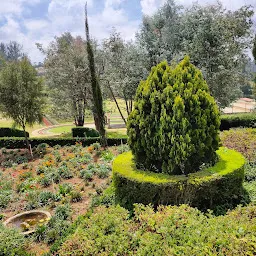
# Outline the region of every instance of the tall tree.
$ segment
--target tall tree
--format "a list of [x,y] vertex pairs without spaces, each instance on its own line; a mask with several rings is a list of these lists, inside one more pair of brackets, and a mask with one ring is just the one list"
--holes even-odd
[[21,45],[15,41],[10,41],[10,42],[6,44],[2,43],[0,43],[0,55],[7,61],[16,61],[21,58],[24,54],[22,50],[23,49],[22,45]]
[[37,77],[37,72],[28,59],[25,57],[19,61],[6,63],[0,74],[0,109],[6,117],[12,118],[16,124],[22,127],[25,136],[26,144],[29,150],[29,143],[26,132],[26,125],[32,125],[37,122],[42,122],[44,103],[44,97],[42,79]]
[[156,65],[163,60],[170,61],[175,58],[179,55],[181,48],[181,14],[182,16],[181,10],[184,8],[181,6],[176,4],[174,0],[167,0],[165,4],[152,16],[144,16],[141,28],[137,34],[137,38],[141,46],[146,52],[146,57],[147,67],[150,72],[151,67]]
[[[105,62],[103,79],[110,90],[113,97],[118,107],[119,107],[115,97],[119,97],[125,100],[126,105],[127,115],[132,111],[133,101],[136,91],[140,81],[146,78],[148,72],[147,71],[145,63],[144,53],[138,45],[133,42],[125,42],[121,37],[120,33],[118,33],[114,30],[108,39],[104,40],[103,47],[103,53],[105,58]],[[121,113],[125,123],[126,121]]]
[[250,46],[252,41],[251,34],[252,23],[251,19],[253,12],[251,8],[245,6],[235,11],[226,11],[221,4],[204,6],[195,5],[187,11],[182,20],[182,24],[183,52],[189,55],[193,63],[202,70],[211,92],[221,107],[228,106],[234,100],[241,95],[240,87],[248,79],[243,72],[245,66],[248,62],[248,58],[246,52]]
[[45,50],[39,45],[38,47],[46,54],[45,64],[46,74],[46,78],[49,89],[50,89],[49,94],[52,104],[52,108],[51,113],[58,118],[64,118],[73,117],[76,125],[79,126],[83,126],[85,118],[85,109],[91,108],[91,104],[92,96],[90,82],[90,74],[86,50],[85,47],[85,41],[80,37],[73,38],[70,33],[66,33],[61,36],[55,38],[55,41],[51,43],[49,47]]
[[93,97],[94,111],[94,115],[95,123],[96,127],[100,134],[101,138],[101,143],[103,147],[107,146],[106,134],[105,129],[105,117],[103,107],[103,100],[98,78],[96,72],[93,49],[92,44],[90,39],[89,28],[87,10],[87,3],[85,6],[85,29],[87,45],[87,50],[88,56],[89,66],[91,77],[91,84]]
[[252,40],[251,35],[253,9],[248,6],[244,6],[235,11],[226,11],[221,4],[201,6],[197,4],[183,11],[181,6],[177,6],[173,0],[170,0],[151,17],[145,16],[143,22],[142,27],[137,36],[141,46],[146,50],[149,68],[163,60],[167,60],[169,63],[180,59],[185,55],[189,55],[192,63],[201,69],[208,84],[212,94],[218,102],[220,107],[224,107],[228,105],[241,94],[240,88],[247,79],[246,73],[243,72],[245,64],[248,62],[247,52],[251,47]]

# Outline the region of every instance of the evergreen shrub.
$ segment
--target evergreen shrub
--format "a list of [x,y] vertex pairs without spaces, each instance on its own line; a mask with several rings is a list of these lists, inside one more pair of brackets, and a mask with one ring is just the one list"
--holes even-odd
[[209,94],[209,89],[200,70],[190,63],[189,58],[187,57],[172,70],[166,61],[161,63],[152,69],[150,74],[146,81],[142,81],[137,90],[135,100],[134,109],[128,118],[127,126],[128,142],[134,156],[136,164],[141,167],[156,172],[160,172],[172,174],[186,174],[197,171],[203,163],[208,163],[213,164],[216,160],[216,151],[219,146],[219,131],[220,121],[218,108],[213,97]]
[[203,209],[211,208],[216,205],[221,204],[236,202],[242,191],[242,185],[244,178],[244,169],[245,159],[239,152],[225,148],[220,148],[217,152],[219,160],[214,166],[201,169],[203,170],[187,175],[172,175],[141,170],[137,169],[133,161],[133,157],[131,152],[123,153],[116,158],[113,163],[113,178],[117,203],[128,209],[132,209],[134,203],[152,204],[153,206],[173,204],[181,204],[185,203]]
[[[24,135],[24,131],[16,129],[10,128],[0,128],[0,137],[25,137]],[[29,133],[27,132],[26,131],[27,137],[29,137]]]
[[252,127],[256,127],[256,113],[250,113],[246,114],[238,114],[222,115],[221,118],[221,122],[220,129],[221,131],[225,130],[229,130],[230,128],[243,127],[248,127],[248,128]]
[[83,127],[74,127],[76,128],[72,128],[72,135],[75,139],[77,137],[81,138],[85,137],[89,138],[94,137],[99,137],[99,132],[96,130],[91,128]]

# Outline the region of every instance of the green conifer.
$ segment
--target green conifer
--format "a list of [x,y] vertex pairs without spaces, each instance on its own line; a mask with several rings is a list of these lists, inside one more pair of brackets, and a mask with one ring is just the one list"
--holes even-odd
[[167,62],[163,62],[152,68],[151,72],[146,81],[142,81],[137,90],[134,109],[128,119],[128,134],[129,138],[128,142],[134,155],[136,163],[141,167],[157,172],[162,172],[172,174],[186,174],[197,171],[203,163],[213,163],[216,159],[216,151],[219,146],[219,131],[220,121],[218,107],[210,93],[207,85],[199,69],[190,63],[189,57],[185,57],[172,71]]

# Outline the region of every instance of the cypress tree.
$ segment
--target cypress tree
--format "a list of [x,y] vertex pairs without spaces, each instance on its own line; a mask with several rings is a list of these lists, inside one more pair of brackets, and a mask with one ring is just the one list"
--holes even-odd
[[94,115],[96,129],[99,131],[101,138],[101,145],[105,147],[107,144],[105,128],[105,122],[103,106],[103,100],[101,90],[98,79],[97,78],[95,65],[94,58],[93,50],[90,38],[89,29],[87,10],[87,5],[85,5],[85,27],[87,46],[89,65],[91,76],[91,83],[93,95],[94,111],[93,109]]
[[220,123],[218,107],[213,98],[209,93],[209,89],[199,69],[190,63],[189,58],[185,56],[185,59],[172,71],[167,62],[163,62],[152,68],[151,72],[146,81],[142,81],[137,91],[135,101],[134,109],[128,119],[128,143],[131,148],[138,166],[157,172],[162,172],[172,174],[187,174],[199,170],[200,166],[205,163],[213,164],[216,159],[216,151],[219,146],[219,127]]

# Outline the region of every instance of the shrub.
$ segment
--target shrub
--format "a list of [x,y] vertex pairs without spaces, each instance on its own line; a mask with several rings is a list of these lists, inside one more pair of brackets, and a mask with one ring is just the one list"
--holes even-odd
[[[19,130],[11,128],[0,128],[0,137],[25,137],[24,135],[24,131]],[[27,137],[29,137],[29,133],[27,132],[26,131]]]
[[91,170],[84,169],[80,171],[80,177],[86,181],[92,181],[93,177],[93,171]]
[[49,191],[45,191],[41,192],[38,196],[38,203],[42,206],[48,205],[53,202],[61,200],[60,199],[60,197],[59,197],[53,193]]
[[113,163],[113,179],[116,192],[116,199],[119,204],[131,210],[134,203],[153,204],[154,207],[163,204],[179,204],[186,203],[204,210],[208,208],[214,208],[215,205],[228,203],[235,204],[239,203],[242,191],[242,185],[244,177],[244,168],[245,160],[241,154],[233,150],[229,150],[225,148],[221,148],[217,152],[220,159],[214,166],[195,173],[189,174],[188,176],[182,175],[176,175],[159,174],[143,170],[136,169],[132,161],[132,153],[128,152],[118,156]]
[[202,73],[189,62],[189,58],[185,57],[183,61],[172,70],[165,61],[161,63],[152,69],[150,74],[146,81],[142,81],[137,90],[135,100],[134,109],[128,118],[127,127],[128,143],[133,153],[137,165],[152,171],[173,174],[185,174],[199,170],[200,165],[204,163],[213,163],[216,159],[216,151],[219,146],[219,129],[220,123],[218,107],[213,98],[210,94],[208,86],[203,78]]
[[238,114],[222,115],[221,118],[220,130],[222,131],[225,130],[229,130],[230,128],[241,127],[256,127],[256,113],[251,113],[247,114]]
[[100,143],[96,142],[98,143],[93,143],[92,146],[94,149],[94,150],[99,151],[101,147]]
[[238,151],[244,155],[251,163],[255,163],[256,165],[256,129],[249,128],[243,129],[238,128],[236,129],[232,129],[228,131],[225,131],[221,133],[221,139],[223,146],[227,147],[228,148],[234,149]]
[[96,170],[96,173],[99,178],[103,179],[108,177],[109,175],[110,170],[109,166],[102,164],[101,165],[100,164]]
[[73,191],[72,190],[70,194],[71,198],[71,202],[78,202],[82,200],[82,196],[81,192],[74,190]]
[[0,209],[2,209],[6,208],[11,200],[12,196],[12,192],[9,190],[1,190],[0,193]]
[[101,157],[104,161],[109,162],[113,160],[114,158],[114,154],[108,150],[103,151],[101,153]]
[[62,166],[58,168],[58,174],[59,174],[61,178],[68,179],[69,179],[73,178],[74,174],[73,176],[72,170],[71,172],[70,169],[66,166]]
[[129,145],[125,144],[123,144],[119,146],[118,145],[117,150],[119,154],[130,151],[130,149]]
[[3,256],[28,256],[29,254],[25,252],[26,248],[26,241],[23,235],[21,235],[19,231],[14,229],[8,228],[3,225],[0,222],[0,255]]
[[83,127],[74,127],[76,128],[72,128],[72,135],[73,137],[77,137],[81,138],[86,137],[90,138],[95,137],[99,137],[99,133],[95,129]]
[[48,176],[50,175],[46,175],[39,180],[40,185],[46,188],[47,187],[51,185],[52,181],[50,177]]
[[[77,143],[77,139],[65,138],[31,138],[33,139],[29,139],[29,141],[32,147],[36,147],[38,145],[42,143],[46,143],[51,147],[58,145],[61,146],[67,146],[74,145]],[[3,147],[10,149],[25,148],[26,148],[26,144],[24,139],[20,138],[0,138],[0,148]],[[107,138],[108,146],[112,146],[119,145],[122,143],[126,143],[127,142],[127,138]],[[83,146],[88,146],[96,142],[100,142],[100,138],[90,138],[82,139],[82,138],[78,140],[82,143]]]
[[13,165],[14,164],[12,160],[7,160],[9,161],[3,161],[1,164],[2,167],[7,168],[11,168]]
[[161,256],[168,255],[198,255],[202,256],[215,255],[255,255],[255,244],[256,206],[240,207],[224,216],[216,217],[210,214],[206,215],[196,209],[186,205],[176,206],[160,206],[156,212],[149,206],[136,205],[135,210],[134,217],[130,219],[129,212],[120,207],[98,207],[91,216],[85,219],[78,227],[74,234],[68,237],[60,249],[57,254],[62,256],[71,255],[81,256],[92,255],[157,255]]
[[57,206],[55,212],[55,216],[60,220],[66,220],[70,218],[72,211],[70,205],[66,204],[65,205],[61,205]]
[[24,156],[18,156],[15,160],[16,163],[19,164],[27,163],[28,162],[28,158]]
[[72,184],[66,183],[59,185],[59,194],[65,196],[69,194],[72,190],[73,188]]

